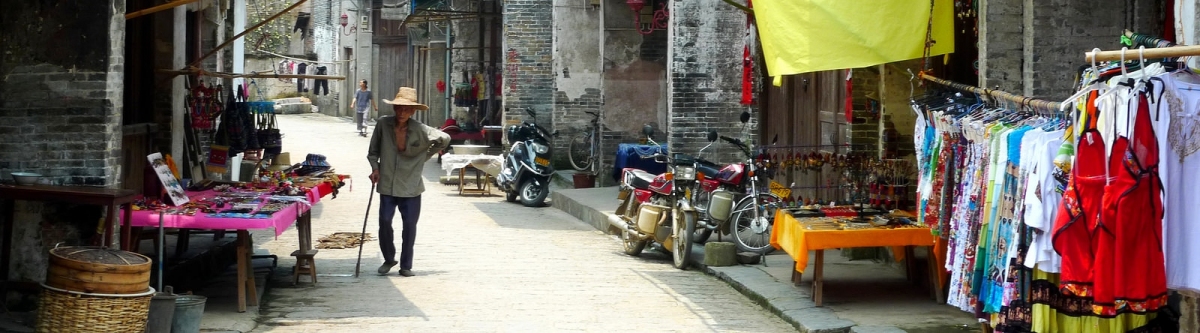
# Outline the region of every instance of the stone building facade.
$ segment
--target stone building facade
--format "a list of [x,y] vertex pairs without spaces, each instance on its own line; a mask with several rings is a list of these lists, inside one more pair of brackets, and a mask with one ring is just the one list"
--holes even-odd
[[[546,1],[506,0],[505,5],[504,58],[504,117],[509,124],[527,118],[523,110],[528,107],[537,112],[539,119],[551,119],[548,126],[561,134],[555,141],[557,165],[567,166],[565,150],[572,137],[588,129],[594,117],[587,112],[599,113],[601,125],[599,183],[612,184],[609,174],[618,143],[639,143],[643,125],[649,124],[656,128],[655,141],[669,145],[672,150],[693,154],[705,144],[704,133],[714,130],[727,135],[743,132],[738,118],[742,111],[756,112],[754,108],[740,105],[743,44],[746,14],[718,0],[692,1],[651,1],[637,14],[622,0],[573,1],[565,0]],[[721,161],[737,160],[733,150],[725,149],[722,155],[708,158]],[[668,18],[651,27],[656,13],[666,13]]]

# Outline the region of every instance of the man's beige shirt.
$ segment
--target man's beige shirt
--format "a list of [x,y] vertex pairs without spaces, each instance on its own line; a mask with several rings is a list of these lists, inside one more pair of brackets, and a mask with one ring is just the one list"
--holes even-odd
[[415,120],[409,119],[406,139],[407,149],[401,153],[397,148],[394,131],[396,121],[394,116],[384,116],[379,119],[372,135],[367,156],[373,170],[379,170],[379,181],[376,191],[382,195],[401,197],[415,197],[421,195],[425,189],[422,177],[423,164],[450,144],[450,135]]

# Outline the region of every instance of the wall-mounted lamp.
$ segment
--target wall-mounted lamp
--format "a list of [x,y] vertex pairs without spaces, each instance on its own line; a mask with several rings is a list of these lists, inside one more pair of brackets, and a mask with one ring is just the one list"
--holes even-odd
[[665,2],[659,2],[659,9],[653,11],[653,19],[647,24],[647,28],[643,29],[640,21],[641,15],[641,10],[645,7],[647,0],[626,0],[626,3],[634,13],[635,23],[636,28],[639,33],[644,35],[648,35],[652,33],[656,30],[663,30],[667,29],[669,22],[669,12]]

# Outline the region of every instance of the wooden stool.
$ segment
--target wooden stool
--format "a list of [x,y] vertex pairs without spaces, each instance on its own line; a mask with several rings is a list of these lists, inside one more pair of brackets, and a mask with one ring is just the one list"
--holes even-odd
[[296,257],[297,261],[294,267],[293,276],[293,285],[297,285],[299,281],[299,277],[305,274],[309,275],[312,283],[317,283],[317,275],[314,256],[319,252],[315,249],[311,249],[306,251],[297,250],[291,253],[291,256]]

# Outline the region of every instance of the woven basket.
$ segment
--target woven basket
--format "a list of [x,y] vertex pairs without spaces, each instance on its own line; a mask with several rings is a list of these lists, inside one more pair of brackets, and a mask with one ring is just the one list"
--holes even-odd
[[43,289],[38,310],[36,332],[141,332],[145,331],[149,310],[149,305],[155,291],[152,287],[144,293],[119,295],[105,294],[93,294],[69,291],[52,287],[42,284]]

